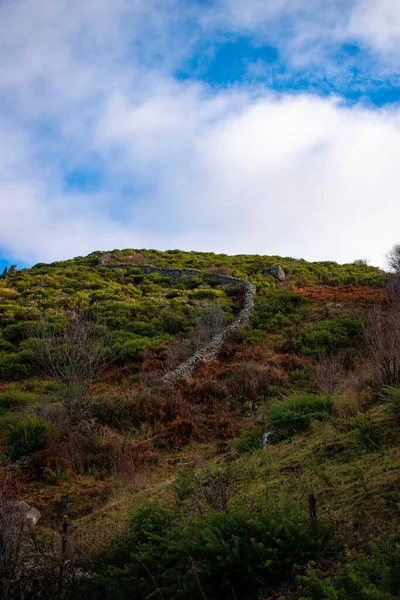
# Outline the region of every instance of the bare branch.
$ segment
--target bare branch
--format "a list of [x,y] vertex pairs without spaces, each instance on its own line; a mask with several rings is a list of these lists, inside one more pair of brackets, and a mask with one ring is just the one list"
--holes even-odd
[[64,383],[66,388],[67,399],[80,398],[85,396],[93,379],[112,362],[110,355],[110,348],[112,341],[111,333],[100,324],[98,318],[81,310],[77,310],[67,315],[66,323],[54,323],[48,316],[43,315],[36,327],[31,331],[33,350],[33,360],[44,375]]

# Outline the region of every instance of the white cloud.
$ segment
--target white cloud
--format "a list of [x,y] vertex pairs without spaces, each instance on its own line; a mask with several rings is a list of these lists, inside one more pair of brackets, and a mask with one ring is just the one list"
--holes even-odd
[[[400,139],[400,113],[344,107],[337,101],[309,96],[275,96],[262,89],[243,87],[212,91],[204,85],[175,81],[168,72],[191,47],[180,1],[79,0],[18,0],[0,8],[0,90],[4,119],[0,121],[0,247],[27,261],[54,260],[101,249],[120,247],[144,247],[202,249],[226,252],[254,252],[346,261],[365,256],[377,264],[390,245],[398,240],[399,203],[397,197],[400,181],[396,160]],[[257,27],[257,14],[268,20],[290,6],[281,0],[271,3],[230,1],[231,22],[244,27]],[[66,187],[63,178],[69,171],[100,164],[104,182],[98,191],[78,193]],[[316,8],[316,0],[290,4],[298,15]],[[327,12],[323,28],[335,19]],[[202,27],[215,27],[216,20],[202,23]],[[312,35],[322,30],[316,20]]]
[[[308,96],[280,97],[222,93],[218,100],[202,96],[199,89],[176,85],[168,99],[154,98],[139,106],[130,106],[127,100],[109,108],[101,125],[105,148],[118,144],[125,154],[125,170],[145,163],[148,177],[157,184],[156,191],[139,210],[132,207],[132,213],[147,223],[153,219],[155,230],[161,231],[163,222],[181,223],[181,229],[170,225],[159,239],[163,246],[211,249],[230,252],[282,253],[316,259],[349,261],[359,256],[366,256],[377,264],[389,245],[396,240],[400,206],[397,200],[400,178],[397,166],[396,149],[400,142],[400,117],[398,113],[344,107],[338,102]],[[126,130],[118,124],[127,123]],[[143,138],[145,143],[136,143]]]
[[352,13],[349,28],[349,33],[355,37],[362,39],[382,52],[391,53],[400,50],[400,5],[398,0],[358,0]]

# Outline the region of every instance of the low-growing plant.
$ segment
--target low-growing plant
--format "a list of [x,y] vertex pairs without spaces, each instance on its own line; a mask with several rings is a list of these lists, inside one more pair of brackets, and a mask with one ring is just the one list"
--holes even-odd
[[365,447],[374,452],[380,449],[383,441],[383,433],[381,428],[378,424],[371,421],[362,414],[360,414],[350,422],[352,427],[356,432],[358,441],[364,445]]
[[11,459],[15,459],[41,449],[45,447],[51,428],[47,421],[34,417],[30,417],[11,425],[10,423],[5,435],[5,444],[7,452]]
[[43,470],[43,474],[47,482],[54,485],[62,481],[67,481],[72,473],[71,468],[68,461],[65,459],[57,457],[49,457],[46,462],[46,465]]
[[382,396],[389,404],[388,411],[390,415],[394,417],[396,421],[400,421],[400,387],[385,387],[383,390]]
[[17,390],[11,390],[4,392],[0,393],[0,409],[4,409],[8,410],[16,408],[21,408],[29,404],[35,403],[40,399],[40,395],[29,392],[25,392]]
[[313,394],[303,393],[295,393],[280,402],[271,408],[268,412],[266,418],[273,432],[279,435],[289,436],[297,432],[306,430],[312,421],[318,420],[320,421],[329,420],[331,414],[333,410],[333,399],[329,396],[318,396]]
[[265,432],[265,427],[258,425],[249,430],[245,431],[238,437],[231,442],[232,445],[236,450],[239,454],[246,453],[250,453],[261,449],[262,447],[263,436]]

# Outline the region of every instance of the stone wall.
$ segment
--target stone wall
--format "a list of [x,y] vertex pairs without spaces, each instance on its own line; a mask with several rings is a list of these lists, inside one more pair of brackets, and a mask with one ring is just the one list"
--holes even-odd
[[[207,273],[207,277],[223,285],[236,285],[241,288],[244,294],[244,304],[235,322],[229,325],[220,333],[213,337],[211,341],[199,349],[190,357],[175,369],[164,375],[163,379],[167,382],[173,382],[191,375],[195,369],[198,361],[203,360],[208,361],[216,358],[220,349],[224,342],[228,340],[249,322],[251,313],[254,307],[254,297],[256,294],[256,287],[246,280],[216,273]],[[204,275],[204,271],[193,269],[185,269],[181,268],[173,269],[147,265],[133,264],[106,264],[100,259],[100,264],[109,268],[138,268],[147,273],[157,273],[161,275],[170,277],[175,280],[183,276],[189,276]]]

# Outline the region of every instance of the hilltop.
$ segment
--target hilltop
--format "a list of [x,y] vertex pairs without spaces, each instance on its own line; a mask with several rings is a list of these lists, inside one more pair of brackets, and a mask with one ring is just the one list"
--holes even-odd
[[[358,261],[344,265],[282,257],[126,249],[115,250],[4,273],[0,278],[0,399],[2,540],[8,556],[1,561],[1,579],[6,598],[207,598],[339,600],[392,600],[399,597],[399,527],[400,303],[396,277]],[[35,528],[16,509],[21,501],[41,513]],[[191,367],[172,378],[168,376],[189,360]],[[13,531],[22,526],[17,541]]]

